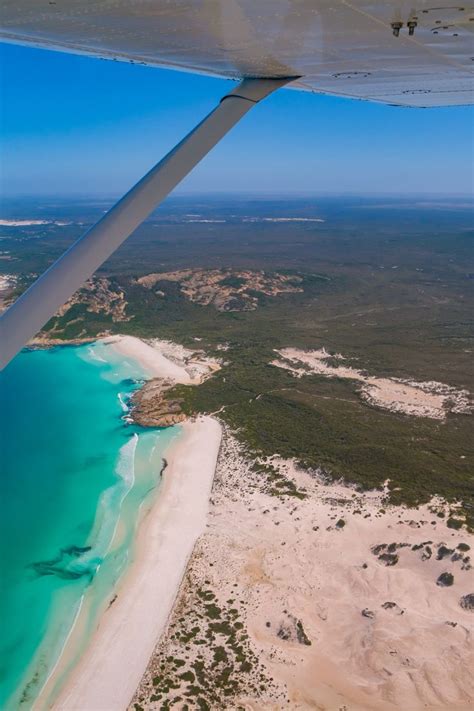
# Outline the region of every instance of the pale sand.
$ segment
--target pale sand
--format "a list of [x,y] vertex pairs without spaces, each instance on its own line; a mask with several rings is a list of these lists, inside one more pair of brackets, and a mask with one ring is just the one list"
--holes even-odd
[[214,372],[220,368],[219,363],[214,359],[207,357],[202,351],[191,351],[179,345],[164,340],[154,339],[147,342],[132,336],[123,336],[112,336],[102,339],[104,343],[111,344],[114,349],[125,357],[131,357],[136,361],[154,378],[161,378],[184,384],[198,384]]
[[12,220],[0,219],[0,226],[33,226],[51,224],[51,221],[45,220]]
[[16,227],[29,226],[51,225],[62,226],[69,225],[72,223],[67,221],[47,220],[14,220],[0,219],[0,226]]
[[[166,454],[168,462],[159,494],[154,505],[140,525],[134,549],[134,560],[119,586],[117,600],[103,615],[89,646],[52,708],[60,710],[95,711],[119,711],[127,707],[145,670],[150,656],[167,622],[188,561],[197,539],[205,529],[209,498],[221,439],[221,428],[217,421],[208,417],[200,417],[195,421],[182,424],[183,432]],[[158,354],[152,356],[134,339],[125,341],[129,355],[132,349],[156,368],[168,368],[167,374],[177,372],[162,362]]]
[[[286,348],[276,351],[280,358],[271,362],[272,365],[288,370],[298,378],[308,375],[315,374],[330,378],[347,379],[361,383],[359,395],[370,404],[395,412],[413,416],[421,416],[444,421],[448,412],[468,414],[473,411],[472,401],[468,390],[458,390],[446,384],[433,381],[419,382],[397,378],[386,378],[371,376],[360,370],[342,364],[345,359],[341,354],[331,355],[324,349],[306,351],[295,348]],[[338,365],[330,365],[327,361],[331,358],[338,361]]]
[[[460,597],[474,592],[469,557],[473,552],[474,537],[466,532],[448,529],[445,518],[440,518],[425,505],[415,509],[387,505],[383,492],[359,492],[340,483],[328,484],[318,475],[298,470],[293,463],[274,459],[274,465],[306,495],[305,499],[273,495],[264,475],[253,471],[230,432],[225,433],[216,472],[207,529],[198,542],[168,628],[156,650],[134,700],[148,710],[159,711],[162,702],[150,700],[156,689],[152,678],[163,675],[160,665],[168,659],[179,658],[187,661],[178,674],[192,670],[198,654],[202,655],[208,681],[215,686],[212,663],[216,643],[224,645],[238,682],[237,693],[210,707],[262,711],[318,709],[329,711],[450,711],[474,708],[474,655],[473,634],[474,612],[461,608]],[[195,619],[194,611],[200,608],[196,590],[213,590],[216,605],[224,611],[230,600],[245,628],[254,657],[264,666],[258,668],[246,650],[246,658],[252,661],[252,671],[243,674],[224,638],[197,646],[180,643],[184,631],[197,624],[200,628],[194,639],[207,640],[210,619]],[[374,548],[380,544],[396,544],[397,564],[387,566]],[[187,684],[170,670],[166,675],[178,685],[165,696],[171,698],[186,693]],[[448,588],[435,584],[440,573],[452,572],[455,584]],[[302,625],[310,645],[298,638],[298,620]],[[459,543],[469,544],[471,551],[459,554]],[[434,501],[438,513],[449,508]],[[443,544],[453,551],[446,553],[439,547]]]
[[165,357],[158,349],[133,336],[111,336],[111,337],[103,339],[103,343],[112,344],[114,349],[125,357],[131,357],[136,361],[149,373],[151,377],[156,377],[170,379],[178,383],[191,384],[191,378],[186,371],[184,366],[178,364]]

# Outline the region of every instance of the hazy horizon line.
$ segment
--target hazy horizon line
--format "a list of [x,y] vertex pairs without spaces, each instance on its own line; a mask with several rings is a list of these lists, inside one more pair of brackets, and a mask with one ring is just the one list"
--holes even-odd
[[[344,191],[340,192],[330,191],[256,191],[249,192],[243,191],[226,191],[210,190],[208,191],[190,191],[173,193],[166,198],[164,202],[170,199],[183,198],[223,197],[244,198],[248,199],[257,198],[276,198],[287,197],[288,199],[297,198],[335,197],[392,198],[430,198],[470,199],[474,201],[474,192],[402,192],[388,191],[372,192]],[[34,192],[22,193],[0,194],[0,207],[3,200],[26,199],[95,199],[118,200],[126,193],[93,192],[89,193],[82,192],[60,193],[54,192],[48,193]]]

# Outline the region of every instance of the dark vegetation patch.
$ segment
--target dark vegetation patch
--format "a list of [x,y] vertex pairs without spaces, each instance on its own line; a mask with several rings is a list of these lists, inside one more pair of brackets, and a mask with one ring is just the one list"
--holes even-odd
[[442,572],[437,579],[436,584],[441,587],[447,587],[452,586],[454,582],[454,575],[448,572]]
[[461,598],[459,603],[462,608],[469,611],[473,611],[474,609],[474,593],[470,593],[465,595]]
[[399,558],[397,554],[387,553],[383,553],[377,558],[387,566],[393,566],[397,564],[399,560]]
[[[399,556],[397,551],[406,547],[410,553],[417,553],[423,562],[431,559],[433,555],[433,548],[435,545],[432,540],[414,544],[403,543],[377,544],[371,548],[371,552],[382,563],[388,566],[396,565],[399,561]],[[463,543],[458,544],[456,549],[447,547],[444,543],[437,544],[436,556],[436,560],[441,561],[447,559],[454,563],[458,564],[461,570],[467,571],[472,568],[470,556],[464,554],[470,549],[468,545]],[[437,581],[437,585],[449,585],[449,578],[452,577],[451,573],[443,573]]]
[[299,619],[296,624],[297,632],[297,638],[299,643],[307,646],[311,646],[312,643],[306,634],[302,623]]
[[[378,559],[382,563],[387,566],[393,566],[397,564],[399,560],[399,555],[395,552],[399,549],[409,547],[409,544],[401,543],[394,543],[386,544],[382,543],[372,547],[371,551]],[[416,546],[411,549],[416,549]]]
[[299,499],[303,499],[307,496],[304,491],[299,490],[292,480],[285,476],[270,464],[264,464],[254,460],[251,466],[252,470],[261,480],[262,476],[266,484],[260,489],[271,496],[277,497],[281,499],[285,497],[294,497]]
[[403,615],[404,611],[396,602],[392,601],[386,601],[380,606],[385,610],[389,610],[395,612],[396,614]]
[[447,557],[449,557],[454,553],[454,549],[449,548],[444,545],[440,545],[438,548],[437,555],[437,560],[442,560]]
[[[159,708],[184,708],[183,704],[188,705],[189,709],[213,709],[229,707],[235,698],[244,695],[263,698],[275,690],[274,684],[252,649],[246,629],[233,600],[217,604],[215,593],[208,587],[202,587],[191,575],[187,581],[185,594],[181,597],[180,608],[172,621],[165,638],[152,659],[151,666],[135,698],[135,703],[146,708],[150,702],[160,702]],[[301,634],[306,637],[301,625]]]
[[276,631],[277,637],[284,641],[295,642],[307,646],[311,646],[311,641],[308,637],[304,629],[303,622],[285,611],[285,617],[280,622]]
[[246,280],[240,277],[233,275],[229,275],[220,281],[221,286],[227,286],[233,288],[238,289],[246,284]]

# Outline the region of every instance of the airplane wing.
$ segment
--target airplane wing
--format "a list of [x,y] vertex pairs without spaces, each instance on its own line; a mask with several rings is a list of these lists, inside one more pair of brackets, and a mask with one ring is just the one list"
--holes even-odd
[[439,6],[430,0],[337,0],[2,0],[0,40],[111,59],[233,78],[261,78],[300,77],[291,87],[317,92],[404,106],[427,107],[473,103],[474,45],[474,6],[451,4]]
[[0,317],[0,368],[4,367],[24,345],[190,171],[256,103],[283,86],[403,106],[424,107],[472,103],[474,62],[472,39],[474,17],[473,6],[431,7],[432,0],[413,0],[419,4],[415,8],[405,0],[169,0],[3,0],[1,40],[110,59],[134,62],[244,80],[223,98],[216,108],[41,276]]

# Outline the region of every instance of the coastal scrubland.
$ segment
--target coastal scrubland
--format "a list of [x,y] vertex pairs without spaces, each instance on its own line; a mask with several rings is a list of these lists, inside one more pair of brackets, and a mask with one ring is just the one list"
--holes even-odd
[[[301,710],[316,708],[332,711],[452,710],[465,711],[471,707],[474,690],[470,668],[473,652],[470,632],[473,602],[471,557],[472,537],[464,530],[453,530],[426,505],[414,510],[388,504],[387,491],[359,492],[356,488],[325,480],[321,474],[298,469],[292,461],[274,457],[255,468],[255,458],[246,456],[229,428],[225,429],[216,470],[206,529],[196,546],[166,630],[161,638],[128,710],[133,711],[160,711],[166,709]],[[278,493],[269,480],[269,470],[287,484]],[[439,513],[447,509],[438,501]]]
[[[472,212],[462,201],[307,200],[227,202],[223,199],[204,203],[175,200],[143,226],[47,326],[44,335],[62,340],[93,337],[101,333],[123,333],[148,338],[157,336],[202,349],[224,361],[222,369],[198,388],[179,386],[168,395],[180,401],[184,413],[214,412],[235,429],[250,452],[295,457],[305,467],[322,469],[335,479],[342,477],[365,488],[379,487],[388,479],[392,501],[415,505],[437,494],[452,502],[462,501],[465,520],[473,526],[471,416],[451,412],[443,422],[383,410],[361,399],[354,381],[311,374],[298,379],[271,364],[278,348],[325,349],[331,354],[342,353],[349,365],[378,377],[438,382],[474,392],[473,353],[474,274]],[[45,267],[84,227],[90,207],[77,206],[70,225],[35,227],[9,229],[0,246],[12,256],[1,268],[16,277],[11,296],[21,291],[36,272]],[[325,222],[270,221],[297,214],[302,218],[317,217]]]

